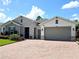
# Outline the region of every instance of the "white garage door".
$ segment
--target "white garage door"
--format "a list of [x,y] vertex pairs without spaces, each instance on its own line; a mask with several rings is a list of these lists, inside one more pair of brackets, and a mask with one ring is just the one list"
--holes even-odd
[[46,27],[45,30],[44,34],[45,32],[45,39],[60,40],[71,40],[71,27]]

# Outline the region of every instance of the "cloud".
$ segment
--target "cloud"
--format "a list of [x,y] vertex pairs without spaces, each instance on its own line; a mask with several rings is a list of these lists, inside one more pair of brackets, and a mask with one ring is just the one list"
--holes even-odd
[[76,13],[72,15],[70,19],[73,20],[79,20],[79,14]]
[[1,0],[1,1],[3,5],[7,5],[11,3],[11,0]]
[[10,9],[8,8],[5,9],[8,11],[10,11]]
[[13,18],[11,17],[7,17],[5,20],[5,22],[10,21],[8,20],[13,20]]
[[71,20],[79,20],[79,17],[73,17],[71,18],[69,19]]
[[5,19],[6,17],[6,15],[4,13],[0,12],[0,19]]
[[62,10],[63,9],[75,8],[79,7],[79,1],[72,1],[62,6]]
[[10,9],[8,8],[4,9],[0,9],[0,12],[10,11]]
[[0,12],[4,12],[5,10],[4,9],[0,9]]
[[25,16],[29,18],[34,20],[34,18],[35,20],[37,16],[42,16],[42,18],[45,14],[45,10],[44,12],[41,8],[39,8],[36,6],[32,6],[32,7],[31,11],[27,14]]
[[72,17],[78,16],[78,14],[73,14]]
[[1,12],[0,13],[0,22],[4,23],[8,21],[13,19],[13,18],[6,15],[5,13]]

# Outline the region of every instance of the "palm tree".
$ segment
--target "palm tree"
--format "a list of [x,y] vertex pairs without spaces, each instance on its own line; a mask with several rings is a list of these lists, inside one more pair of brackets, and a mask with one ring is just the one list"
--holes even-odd
[[41,16],[37,16],[36,20],[41,20],[43,18]]

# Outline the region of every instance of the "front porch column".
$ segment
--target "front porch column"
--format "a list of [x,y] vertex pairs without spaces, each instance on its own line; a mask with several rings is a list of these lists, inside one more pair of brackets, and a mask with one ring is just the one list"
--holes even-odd
[[44,27],[42,25],[41,30],[41,39],[44,39]]
[[19,26],[19,35],[22,36],[23,36],[22,33],[23,29],[22,26]]
[[2,34],[4,31],[2,26],[1,30]]
[[21,26],[18,26],[17,29],[19,36],[21,35]]
[[21,27],[19,25],[19,35],[21,35]]
[[72,26],[71,29],[71,40],[75,40],[76,38],[76,31],[75,26]]

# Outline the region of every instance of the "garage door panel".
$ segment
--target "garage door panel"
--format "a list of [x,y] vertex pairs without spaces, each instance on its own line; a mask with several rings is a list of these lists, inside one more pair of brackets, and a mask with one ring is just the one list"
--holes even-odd
[[47,27],[49,28],[45,28],[45,39],[51,39],[64,40],[68,40],[69,39],[70,41],[71,37],[71,27]]

